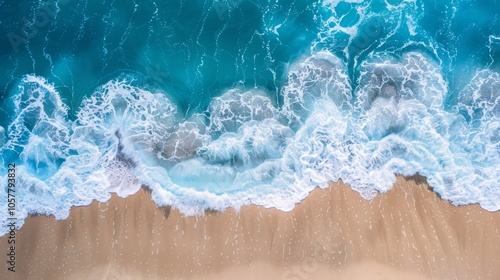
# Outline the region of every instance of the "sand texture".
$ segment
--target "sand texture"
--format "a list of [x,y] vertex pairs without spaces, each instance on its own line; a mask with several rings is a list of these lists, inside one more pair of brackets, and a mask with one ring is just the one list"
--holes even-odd
[[[284,279],[288,280],[325,279],[500,279],[500,213],[489,212],[476,205],[456,207],[438,197],[420,177],[406,178],[399,177],[393,189],[369,201],[341,183],[333,183],[326,190],[316,189],[292,211],[287,213],[253,205],[244,207],[238,212],[230,208],[224,212],[207,212],[204,216],[186,217],[174,209],[157,207],[145,189],[125,199],[115,196],[107,203],[94,202],[90,206],[73,208],[68,219],[60,221],[44,216],[30,217],[17,233],[17,261],[15,274],[2,268],[0,279],[226,279]],[[7,252],[6,236],[0,239],[0,252]]]

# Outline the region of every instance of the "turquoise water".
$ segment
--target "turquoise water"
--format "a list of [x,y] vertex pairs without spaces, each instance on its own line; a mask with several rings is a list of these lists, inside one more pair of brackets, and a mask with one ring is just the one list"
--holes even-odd
[[[418,173],[425,175],[436,192],[456,205],[475,203],[492,212],[500,208],[500,1],[259,1],[237,0],[203,1],[12,1],[0,0],[0,58],[0,84],[2,88],[0,108],[1,177],[7,182],[7,164],[17,164],[17,216],[22,220],[32,212],[66,218],[72,205],[87,205],[94,199],[105,202],[113,191],[123,197],[136,192],[142,184],[150,186],[157,205],[173,205],[187,214],[199,213],[208,208],[218,210],[252,203],[289,211],[316,186],[327,187],[327,182],[341,179],[368,199],[391,188],[396,174],[411,175]],[[0,193],[6,197],[6,186]]]

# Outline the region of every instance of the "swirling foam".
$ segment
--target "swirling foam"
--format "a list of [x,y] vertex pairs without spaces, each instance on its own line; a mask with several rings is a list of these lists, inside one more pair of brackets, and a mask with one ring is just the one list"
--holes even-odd
[[[327,187],[327,182],[341,179],[368,199],[391,188],[396,174],[411,175],[419,173],[427,177],[430,184],[442,197],[457,205],[478,203],[487,210],[500,210],[500,157],[499,74],[488,70],[479,71],[459,95],[459,101],[453,110],[445,110],[443,104],[448,89],[437,64],[421,53],[409,52],[398,58],[382,54],[373,56],[360,65],[357,87],[352,89],[345,65],[331,53],[319,52],[290,66],[282,91],[283,103],[279,108],[262,89],[231,89],[212,101],[206,112],[183,117],[165,93],[155,93],[133,86],[125,77],[108,82],[83,102],[75,121],[69,121],[66,107],[55,88],[43,78],[28,75],[20,82],[17,92],[12,98],[15,113],[7,132],[1,152],[4,162],[18,158],[18,218],[22,220],[32,213],[52,215],[59,219],[66,218],[72,206],[89,204],[93,199],[106,202],[112,191],[124,197],[134,193],[144,184],[152,189],[153,198],[158,205],[172,205],[187,214],[200,213],[207,209],[221,210],[251,203],[289,211],[316,186]],[[5,212],[0,212],[1,221],[6,221]],[[2,169],[2,180],[6,181],[6,170]]]

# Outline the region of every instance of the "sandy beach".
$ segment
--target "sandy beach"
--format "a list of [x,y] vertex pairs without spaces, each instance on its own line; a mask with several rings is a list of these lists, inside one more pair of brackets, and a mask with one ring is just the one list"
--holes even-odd
[[[456,207],[438,197],[420,177],[407,178],[399,177],[393,189],[369,201],[341,183],[332,183],[326,190],[316,189],[292,211],[287,213],[254,205],[246,206],[237,211],[229,209],[224,212],[207,212],[204,216],[186,217],[174,209],[157,207],[145,189],[125,199],[115,196],[107,203],[94,202],[90,206],[73,208],[68,219],[60,221],[44,216],[30,217],[17,233],[17,261],[15,274],[4,269],[0,273],[0,279],[247,279],[284,279],[288,280],[319,279],[499,279],[500,268],[500,213],[489,212],[476,205]],[[6,236],[0,239],[0,252],[7,252]]]

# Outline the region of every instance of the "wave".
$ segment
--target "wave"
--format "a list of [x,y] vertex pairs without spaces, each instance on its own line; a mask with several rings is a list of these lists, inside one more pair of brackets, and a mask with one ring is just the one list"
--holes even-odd
[[[315,187],[326,188],[329,181],[342,180],[368,199],[389,190],[396,179],[395,174],[410,176],[418,173],[425,176],[435,191],[455,205],[478,203],[488,211],[500,210],[500,75],[490,70],[480,70],[460,93],[455,106],[448,111],[443,106],[449,89],[437,64],[422,53],[410,52],[398,57],[381,54],[373,55],[360,64],[359,75],[353,89],[345,64],[331,53],[323,50],[290,65],[282,90],[283,102],[279,105],[269,93],[259,88],[232,88],[212,100],[206,111],[188,116],[182,115],[164,92],[154,92],[137,87],[125,76],[107,82],[82,102],[74,120],[69,120],[67,107],[54,86],[42,77],[29,75],[21,80],[12,99],[12,119],[7,129],[2,128],[2,180],[6,182],[6,163],[17,162],[18,217],[21,221],[31,213],[53,215],[58,219],[66,219],[72,206],[87,205],[93,200],[107,201],[112,191],[123,197],[135,193],[143,184],[151,188],[154,201],[159,205],[172,205],[188,215],[201,213],[207,209],[222,210],[228,207],[238,208],[250,203],[289,211]],[[1,212],[0,219],[6,221],[6,213]],[[2,234],[8,229],[3,221]],[[5,196],[6,190],[2,187],[0,194]]]

